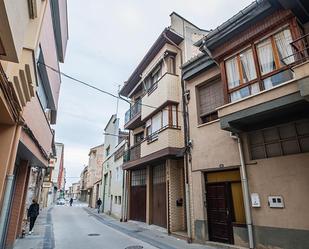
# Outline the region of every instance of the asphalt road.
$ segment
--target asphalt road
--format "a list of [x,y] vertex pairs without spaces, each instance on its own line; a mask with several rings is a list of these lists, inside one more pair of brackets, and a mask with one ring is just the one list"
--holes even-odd
[[74,207],[66,206],[56,206],[52,209],[51,214],[53,226],[53,238],[55,242],[55,248],[60,249],[124,249],[131,246],[141,246],[145,249],[154,249],[156,248],[144,242],[129,236],[103,224],[91,215],[88,214],[78,203],[72,206]]

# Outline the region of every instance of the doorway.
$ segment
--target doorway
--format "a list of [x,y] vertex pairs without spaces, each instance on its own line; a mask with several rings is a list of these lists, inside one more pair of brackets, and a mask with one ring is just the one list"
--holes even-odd
[[133,220],[144,222],[146,221],[146,169],[143,169],[139,170],[135,170],[131,172],[131,178],[130,197],[130,219]]
[[159,226],[166,228],[167,226],[167,217],[166,196],[166,175],[165,166],[163,163],[162,165],[154,166],[153,169],[153,191],[152,208],[153,212],[152,213],[152,223]]
[[245,215],[240,175],[239,170],[227,170],[225,171],[213,172],[205,174],[206,198],[207,219],[208,225],[209,240],[219,242],[231,244],[234,244],[233,227],[235,225],[245,224]]

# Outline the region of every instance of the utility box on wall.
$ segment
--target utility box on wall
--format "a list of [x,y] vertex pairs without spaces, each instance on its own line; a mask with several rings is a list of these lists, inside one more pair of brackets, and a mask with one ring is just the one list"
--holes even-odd
[[283,197],[281,196],[270,196],[269,195],[268,200],[269,207],[274,208],[284,208],[284,206]]

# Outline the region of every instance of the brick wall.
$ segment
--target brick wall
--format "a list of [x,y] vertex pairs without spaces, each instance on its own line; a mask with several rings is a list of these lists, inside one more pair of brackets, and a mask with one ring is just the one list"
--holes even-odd
[[[182,160],[175,161],[177,160],[168,160],[168,171],[167,171],[169,182],[169,215],[170,231],[172,232],[186,230],[185,221],[185,204],[184,187],[183,164]],[[180,199],[184,200],[182,206],[177,206],[176,201]]]

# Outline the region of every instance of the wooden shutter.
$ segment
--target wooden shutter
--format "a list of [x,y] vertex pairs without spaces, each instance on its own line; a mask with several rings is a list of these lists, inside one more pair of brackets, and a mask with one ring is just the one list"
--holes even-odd
[[203,116],[215,112],[215,109],[220,106],[224,104],[223,84],[222,84],[221,80],[217,80],[212,82],[211,82],[200,87],[198,92],[199,94],[199,110],[200,116]]

